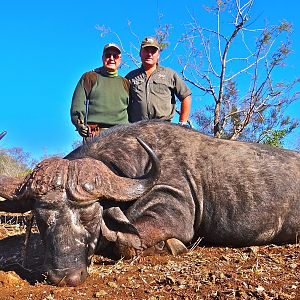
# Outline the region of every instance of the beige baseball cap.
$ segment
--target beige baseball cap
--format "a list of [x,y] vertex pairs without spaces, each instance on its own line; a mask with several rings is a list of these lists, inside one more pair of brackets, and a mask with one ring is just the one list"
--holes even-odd
[[116,49],[119,53],[119,54],[121,53],[121,49],[120,48],[117,44],[113,43],[108,43],[110,44],[106,44],[103,49],[103,53],[105,53],[108,49],[112,48]]

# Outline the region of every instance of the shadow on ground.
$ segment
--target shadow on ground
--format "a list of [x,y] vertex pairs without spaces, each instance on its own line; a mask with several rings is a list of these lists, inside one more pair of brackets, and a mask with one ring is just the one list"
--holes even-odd
[[12,236],[7,237],[0,240],[0,251],[1,255],[0,260],[0,269],[6,272],[13,271],[17,274],[23,279],[32,284],[43,281],[44,277],[40,274],[42,273],[43,253],[44,253],[39,234],[37,233],[32,233],[26,250],[24,244],[25,238],[25,234],[18,235]]

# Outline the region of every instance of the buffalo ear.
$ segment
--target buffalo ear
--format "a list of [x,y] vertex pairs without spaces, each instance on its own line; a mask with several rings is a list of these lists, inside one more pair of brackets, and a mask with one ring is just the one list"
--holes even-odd
[[119,207],[113,207],[104,210],[103,215],[103,220],[101,226],[101,230],[103,235],[108,241],[115,242],[120,246],[132,247],[141,250],[142,250],[140,237],[138,232],[136,228],[132,225],[128,219]]
[[25,183],[27,178],[25,176],[19,177],[11,177],[3,175],[0,175],[0,197],[2,197],[8,200],[11,200],[19,198],[19,193],[21,186]]
[[[19,213],[24,213],[33,209],[35,201],[26,194],[26,190],[25,186],[27,182],[27,177],[24,176],[20,177],[12,177],[0,175],[0,211],[6,212]],[[1,200],[2,196],[5,200]]]

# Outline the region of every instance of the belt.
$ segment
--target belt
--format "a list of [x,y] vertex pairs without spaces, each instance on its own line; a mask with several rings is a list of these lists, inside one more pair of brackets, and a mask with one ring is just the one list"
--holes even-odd
[[114,125],[102,123],[88,123],[89,129],[90,127],[91,132],[95,131],[99,131],[100,129],[109,128],[113,126],[114,126]]

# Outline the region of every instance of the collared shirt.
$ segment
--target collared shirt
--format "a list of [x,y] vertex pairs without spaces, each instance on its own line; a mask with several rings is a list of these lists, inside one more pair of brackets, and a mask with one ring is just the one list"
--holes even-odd
[[176,107],[176,97],[181,101],[192,93],[191,91],[184,82],[174,70],[158,65],[156,69],[148,79],[143,67],[132,71],[125,76],[130,81],[130,94],[128,110],[129,120],[131,122],[136,122],[141,120],[156,119],[171,121],[174,115]]

